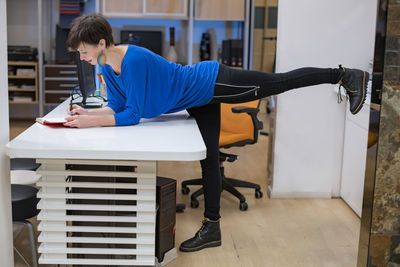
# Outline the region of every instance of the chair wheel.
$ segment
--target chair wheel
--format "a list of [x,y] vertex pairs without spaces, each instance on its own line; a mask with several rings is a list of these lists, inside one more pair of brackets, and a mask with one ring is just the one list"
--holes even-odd
[[256,190],[255,193],[255,197],[258,198],[262,198],[263,197],[263,193],[259,190]]
[[190,190],[188,187],[182,187],[181,190],[182,194],[185,195],[189,194]]
[[240,210],[242,211],[246,211],[248,208],[248,204],[245,202],[241,202],[240,205]]
[[176,212],[179,213],[183,213],[185,209],[185,204],[183,203],[176,203]]
[[199,206],[199,201],[195,200],[191,200],[191,208],[198,208]]

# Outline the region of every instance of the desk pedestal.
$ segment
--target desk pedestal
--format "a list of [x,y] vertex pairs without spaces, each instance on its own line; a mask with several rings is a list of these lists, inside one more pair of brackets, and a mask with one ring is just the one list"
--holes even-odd
[[39,241],[40,264],[114,265],[122,266],[127,265],[155,265],[156,181],[156,161],[121,161],[87,160],[38,159],[37,162],[42,164],[37,172],[43,176],[37,185],[40,189],[38,193],[39,202],[37,207],[41,210],[38,216],[40,236]]

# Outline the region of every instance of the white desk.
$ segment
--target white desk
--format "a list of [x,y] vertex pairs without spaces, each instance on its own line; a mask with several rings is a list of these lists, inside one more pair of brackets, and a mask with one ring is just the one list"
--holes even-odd
[[[43,177],[37,184],[40,189],[38,196],[41,200],[37,206],[42,210],[38,216],[41,246],[39,248],[40,255],[39,263],[48,264],[89,264],[138,265],[154,265],[155,221],[156,213],[155,204],[156,160],[194,161],[205,158],[206,149],[195,121],[184,112],[180,112],[142,121],[137,126],[91,128],[85,129],[63,128],[52,128],[37,123],[7,144],[7,155],[11,158],[36,158],[42,165],[38,171]],[[50,117],[61,117],[66,115],[67,100],[46,116]],[[114,237],[104,237],[93,236],[93,233],[114,233]],[[133,259],[118,259],[117,255],[135,255]],[[118,192],[129,189],[136,190],[134,194],[122,194]],[[79,248],[81,243],[93,244],[92,248]],[[116,244],[134,245],[134,248],[117,247]],[[84,258],[71,258],[72,255],[92,255]],[[130,201],[130,205],[118,205],[118,201]],[[115,216],[104,215],[108,211],[113,211]],[[74,236],[78,233],[92,233],[82,236]],[[93,205],[92,200],[101,201]],[[71,210],[80,214],[70,214]],[[73,202],[79,200],[84,202]]]
[[[119,127],[102,127],[81,129],[71,128],[51,128],[37,123],[25,131],[7,145],[7,155],[13,158],[47,158],[70,159],[97,159],[120,160],[166,160],[191,161],[205,158],[206,149],[196,123],[194,119],[188,119],[187,111],[171,114],[163,115],[153,119],[142,119],[139,125]],[[66,117],[67,100],[45,117]]]

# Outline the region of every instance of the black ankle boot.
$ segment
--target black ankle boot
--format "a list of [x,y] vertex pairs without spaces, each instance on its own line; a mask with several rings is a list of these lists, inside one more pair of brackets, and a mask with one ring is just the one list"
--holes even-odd
[[202,227],[198,230],[194,237],[183,242],[180,246],[180,251],[187,252],[192,252],[200,250],[205,248],[221,246],[221,238],[220,225],[219,220],[214,221],[207,218],[205,218],[202,223]]
[[361,70],[355,69],[351,69],[345,68],[339,65],[339,69],[343,70],[343,74],[338,84],[340,84],[339,89],[339,95],[340,93],[340,87],[343,86],[346,90],[347,95],[349,96],[350,106],[350,110],[352,114],[358,113],[361,109],[366,98],[367,85],[369,78],[369,73]]

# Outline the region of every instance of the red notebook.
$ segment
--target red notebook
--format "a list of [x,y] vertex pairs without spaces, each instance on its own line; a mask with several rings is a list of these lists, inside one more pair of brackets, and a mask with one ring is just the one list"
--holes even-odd
[[64,119],[66,118],[36,118],[36,120],[35,121],[44,125],[46,125],[50,127],[56,128],[63,127],[67,127],[63,125],[65,124],[63,123],[68,122]]

